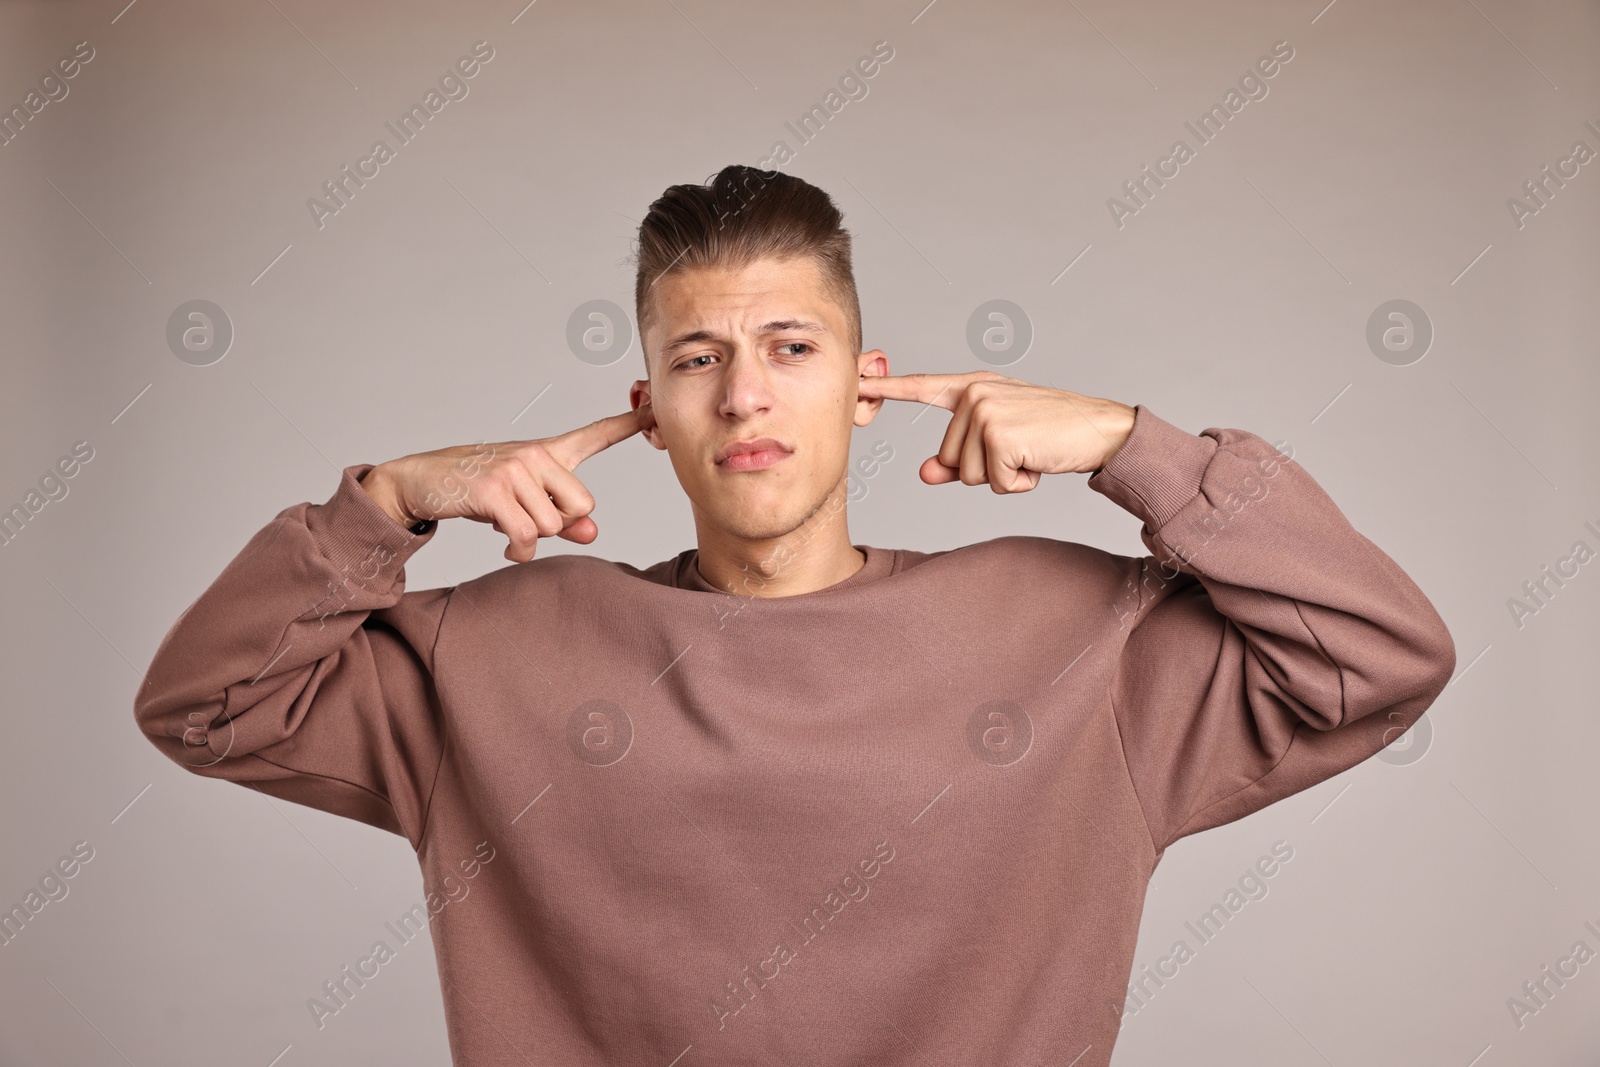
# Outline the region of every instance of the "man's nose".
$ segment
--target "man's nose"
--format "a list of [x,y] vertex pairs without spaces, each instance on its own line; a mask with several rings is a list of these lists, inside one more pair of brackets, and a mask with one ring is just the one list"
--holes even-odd
[[770,371],[752,345],[740,344],[730,353],[724,375],[724,395],[721,408],[723,414],[732,417],[747,418],[770,408],[773,400]]

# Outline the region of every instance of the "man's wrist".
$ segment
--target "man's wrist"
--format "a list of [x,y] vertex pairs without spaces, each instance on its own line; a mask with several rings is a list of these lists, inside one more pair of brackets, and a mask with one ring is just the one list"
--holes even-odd
[[1097,472],[1111,462],[1126,442],[1134,427],[1137,412],[1135,407],[1115,402],[1110,402],[1114,405],[1111,414],[1100,428],[1100,432],[1107,442],[1107,448],[1095,470]]
[[432,520],[421,520],[406,513],[400,505],[392,483],[382,465],[377,465],[357,481],[362,487],[392,520],[416,534],[424,533],[435,524]]

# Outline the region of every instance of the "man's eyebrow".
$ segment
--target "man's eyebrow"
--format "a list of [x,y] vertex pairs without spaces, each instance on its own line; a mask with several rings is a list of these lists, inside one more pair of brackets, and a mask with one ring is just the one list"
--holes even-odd
[[[779,319],[767,322],[757,329],[758,334],[767,334],[783,332],[806,332],[825,335],[829,332],[824,325],[810,320],[792,319]],[[660,355],[665,356],[679,349],[690,345],[719,339],[718,335],[709,330],[699,329],[682,335],[670,341],[662,347]]]

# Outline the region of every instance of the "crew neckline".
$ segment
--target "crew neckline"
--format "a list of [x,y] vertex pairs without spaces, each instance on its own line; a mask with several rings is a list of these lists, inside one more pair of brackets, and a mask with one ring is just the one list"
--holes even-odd
[[871,583],[893,573],[898,550],[877,548],[869,545],[857,544],[852,546],[865,554],[864,564],[848,577],[831,585],[810,592],[781,597],[757,598],[748,593],[736,593],[717,587],[705,579],[698,568],[698,548],[685,551],[674,583],[677,587],[740,596],[746,599],[759,599],[771,601],[790,601],[819,596]]

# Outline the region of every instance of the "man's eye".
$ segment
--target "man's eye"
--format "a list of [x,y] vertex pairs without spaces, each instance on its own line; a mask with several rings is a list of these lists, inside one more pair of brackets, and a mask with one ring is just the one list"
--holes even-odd
[[798,347],[813,351],[815,350],[813,346],[805,342],[792,342],[779,347],[782,348],[789,348]]
[[704,355],[699,357],[692,357],[679,364],[679,367],[687,367],[693,365],[697,360],[714,358],[708,355]]

